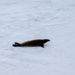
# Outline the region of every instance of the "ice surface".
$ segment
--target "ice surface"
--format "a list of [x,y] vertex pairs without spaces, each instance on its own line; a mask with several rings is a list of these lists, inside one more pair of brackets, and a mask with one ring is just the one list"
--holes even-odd
[[[0,0],[0,75],[75,75],[75,0]],[[12,47],[12,44],[15,42],[23,42],[28,40],[37,39],[43,39],[46,38],[52,40],[46,44],[45,48],[37,47],[25,47],[21,48],[17,47]]]

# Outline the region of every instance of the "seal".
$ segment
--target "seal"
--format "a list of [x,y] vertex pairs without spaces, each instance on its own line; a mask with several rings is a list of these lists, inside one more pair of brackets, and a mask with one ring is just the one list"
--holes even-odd
[[21,43],[16,42],[11,46],[18,47],[32,47],[39,46],[44,48],[44,44],[49,41],[51,40],[47,39],[34,39],[36,40],[32,40]]

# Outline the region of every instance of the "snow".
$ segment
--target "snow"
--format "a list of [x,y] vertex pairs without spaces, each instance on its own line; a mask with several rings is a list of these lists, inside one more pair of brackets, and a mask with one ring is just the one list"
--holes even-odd
[[[0,0],[0,75],[75,75],[75,45],[74,47],[75,43],[75,0],[37,0]],[[28,40],[37,39],[43,39],[46,38],[52,40],[46,44],[45,47],[46,48],[36,47],[14,47],[11,45],[15,42],[23,42]]]

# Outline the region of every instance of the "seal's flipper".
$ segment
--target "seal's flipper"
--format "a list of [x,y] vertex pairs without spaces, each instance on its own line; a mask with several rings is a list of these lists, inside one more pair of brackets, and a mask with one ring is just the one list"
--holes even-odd
[[41,44],[41,47],[44,48],[44,44]]
[[15,42],[15,44],[20,44],[17,42]]
[[20,44],[16,42],[14,43],[16,44],[11,45],[15,47],[21,46],[20,45]]

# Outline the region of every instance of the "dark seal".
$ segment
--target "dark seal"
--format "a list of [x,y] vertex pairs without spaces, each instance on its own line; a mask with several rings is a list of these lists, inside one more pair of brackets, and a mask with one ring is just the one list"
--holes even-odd
[[37,40],[32,40],[21,43],[16,42],[11,46],[18,47],[32,47],[39,46],[44,48],[44,44],[49,41],[51,40],[47,39],[35,39]]

